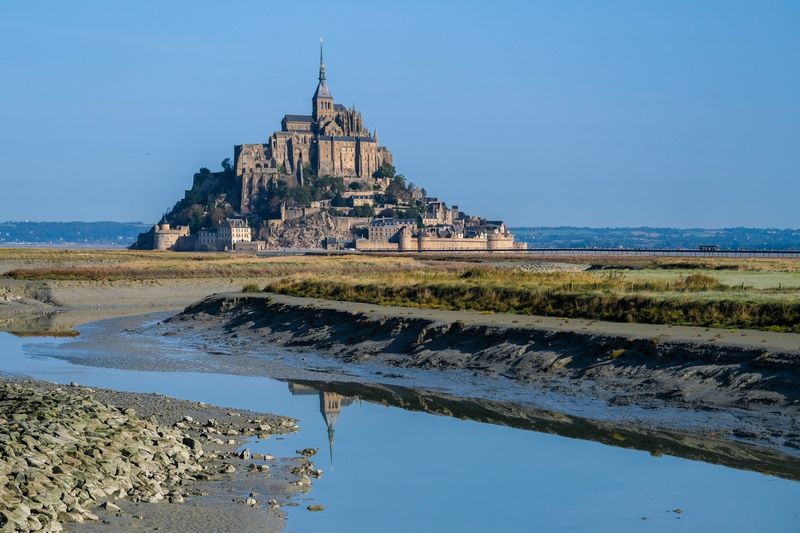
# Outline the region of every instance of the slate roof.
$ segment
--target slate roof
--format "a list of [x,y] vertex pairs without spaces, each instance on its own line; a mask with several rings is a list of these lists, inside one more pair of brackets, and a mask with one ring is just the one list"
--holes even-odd
[[314,94],[315,99],[319,97],[330,98],[332,97],[327,85],[324,79],[321,79],[316,90]]
[[300,115],[288,114],[283,118],[288,122],[306,122],[310,123],[314,121],[312,116],[304,115]]

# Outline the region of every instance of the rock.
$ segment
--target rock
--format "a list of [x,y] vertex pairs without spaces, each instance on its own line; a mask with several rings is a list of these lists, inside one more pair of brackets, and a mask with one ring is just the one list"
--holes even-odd
[[308,448],[304,449],[295,451],[300,455],[307,457],[311,457],[317,454],[318,453],[318,449],[314,448]]
[[106,509],[106,511],[114,513],[121,512],[121,508],[114,503],[110,501],[107,501],[100,505],[105,511]]
[[36,516],[30,515],[27,520],[28,522],[28,529],[31,531],[39,531],[44,528],[41,522]]
[[251,497],[248,497],[245,501],[246,504],[252,506],[256,506],[258,505],[258,501],[255,499]]
[[243,460],[250,460],[251,458],[251,453],[249,449],[245,448],[239,455],[239,458]]
[[186,436],[182,438],[182,444],[188,447],[193,451],[202,451],[202,447],[199,441],[191,437]]
[[230,474],[235,473],[236,469],[235,468],[232,464],[226,464],[222,469],[221,473],[226,473]]
[[321,504],[312,504],[307,507],[307,510],[313,512],[317,512],[324,511],[325,507]]
[[28,521],[29,511],[26,515],[19,507],[14,509],[9,509],[0,511],[0,525],[3,525],[4,530],[10,526],[12,530],[21,530],[23,531],[28,529]]

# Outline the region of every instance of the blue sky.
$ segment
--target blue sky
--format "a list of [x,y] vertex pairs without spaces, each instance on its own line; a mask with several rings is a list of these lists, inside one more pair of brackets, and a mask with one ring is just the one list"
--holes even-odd
[[775,226],[800,228],[800,3],[795,1],[549,2],[165,2],[141,1],[3,2],[0,6],[0,179],[3,193],[0,219],[65,220],[153,220],[182,196],[198,167],[217,168],[235,144],[265,141],[285,113],[308,113],[316,81],[319,36],[324,34],[329,85],[337,102],[361,108],[368,128],[378,127],[381,141],[392,149],[399,172],[464,210],[521,225]]

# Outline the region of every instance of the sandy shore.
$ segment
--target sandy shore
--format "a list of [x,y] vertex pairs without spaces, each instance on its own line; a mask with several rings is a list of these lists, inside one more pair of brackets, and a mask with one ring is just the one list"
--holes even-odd
[[295,505],[292,495],[309,490],[311,477],[319,474],[306,456],[278,459],[238,451],[245,441],[256,436],[263,438],[296,430],[296,421],[284,417],[229,409],[174,399],[154,394],[138,394],[26,380],[0,380],[0,439],[3,443],[0,468],[7,475],[0,489],[0,526],[6,531],[46,530],[51,531],[139,531],[143,529],[175,531],[281,531],[285,525],[283,505]]
[[199,279],[153,280],[126,282],[62,281],[34,282],[0,279],[0,330],[24,333],[63,333],[72,331],[74,327],[85,323],[112,317],[127,316],[158,312],[179,311],[188,305],[211,294],[240,290],[251,279]]

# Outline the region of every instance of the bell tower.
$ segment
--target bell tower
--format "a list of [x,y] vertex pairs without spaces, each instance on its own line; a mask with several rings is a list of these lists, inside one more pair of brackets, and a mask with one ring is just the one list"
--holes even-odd
[[313,117],[316,122],[326,116],[334,116],[334,103],[333,98],[327,85],[325,67],[323,59],[322,39],[320,39],[320,54],[319,81],[312,100],[313,104]]

